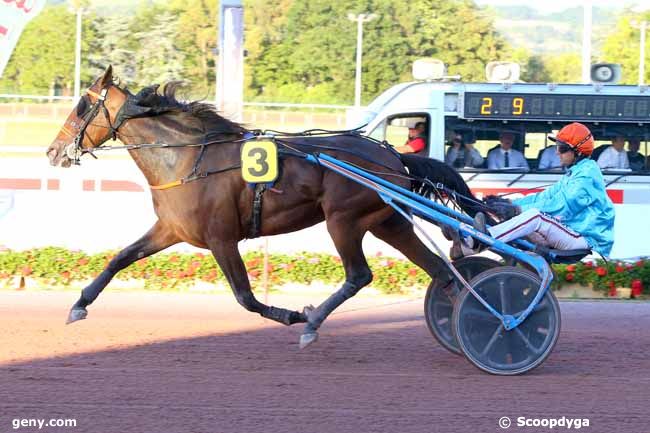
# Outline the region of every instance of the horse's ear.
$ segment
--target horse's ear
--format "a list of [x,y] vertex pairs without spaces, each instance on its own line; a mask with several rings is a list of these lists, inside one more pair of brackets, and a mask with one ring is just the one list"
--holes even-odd
[[104,88],[109,85],[112,84],[113,78],[112,73],[113,75],[112,65],[109,65],[104,73],[103,77],[100,81],[100,88]]

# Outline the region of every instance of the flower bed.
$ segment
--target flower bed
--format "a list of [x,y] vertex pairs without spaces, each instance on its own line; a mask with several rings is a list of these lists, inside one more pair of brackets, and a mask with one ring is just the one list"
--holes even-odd
[[[0,286],[7,286],[17,278],[23,277],[39,281],[41,285],[59,287],[77,286],[79,282],[93,279],[103,270],[115,255],[115,251],[89,255],[79,251],[51,247],[17,252],[6,250],[0,252]],[[227,284],[223,275],[210,254],[198,253],[166,253],[139,260],[118,274],[121,280],[136,281],[147,290],[176,290],[193,286],[201,282]],[[573,265],[554,265],[557,277],[553,288],[559,288],[564,284],[583,284],[613,296],[617,287],[631,287],[633,296],[639,296],[650,284],[650,260],[640,260],[635,263],[622,263],[586,262]],[[268,257],[268,283],[271,288],[292,284],[308,285],[315,281],[338,286],[345,278],[340,258],[327,254],[304,253],[292,255],[273,254]],[[398,293],[410,289],[425,289],[430,280],[424,272],[408,261],[383,257],[378,255],[367,259],[375,277],[371,285],[385,293]],[[248,252],[243,257],[253,288],[262,286],[264,256],[261,252]]]
[[[73,286],[76,282],[95,278],[108,264],[117,252],[111,251],[92,255],[60,248],[50,247],[17,252],[6,250],[0,253],[0,286],[7,286],[6,282],[19,277],[34,279],[47,286]],[[159,254],[139,260],[116,275],[122,280],[144,280],[144,288],[152,290],[184,289],[200,282],[228,284],[211,254],[195,253],[175,253]],[[268,286],[272,288],[292,283],[308,285],[315,281],[338,286],[345,278],[340,258],[327,254],[304,253],[293,255],[273,254],[268,257]],[[431,279],[424,272],[408,261],[375,256],[367,259],[374,275],[372,286],[386,293],[399,293],[409,288],[425,288]],[[264,258],[262,252],[249,252],[243,256],[252,286],[256,288],[262,285]]]
[[612,261],[607,263],[602,260],[581,262],[570,265],[555,265],[554,269],[557,275],[557,284],[574,283],[592,287],[596,290],[602,291],[609,296],[617,296],[616,288],[632,288],[631,297],[637,297],[642,295],[650,285],[650,260],[642,259],[629,263]]

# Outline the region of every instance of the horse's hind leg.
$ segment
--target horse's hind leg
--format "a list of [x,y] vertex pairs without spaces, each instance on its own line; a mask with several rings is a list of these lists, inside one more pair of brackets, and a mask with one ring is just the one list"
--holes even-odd
[[290,325],[296,323],[304,323],[306,319],[303,313],[266,305],[258,301],[252,292],[246,269],[242,260],[235,242],[213,242],[210,246],[212,253],[229,283],[238,302],[249,311],[258,313],[263,317],[273,320],[286,325]]
[[73,306],[69,314],[67,324],[86,318],[87,314],[86,307],[94,301],[117,273],[137,260],[151,255],[179,242],[175,234],[158,220],[155,225],[142,237],[137,241],[121,251],[112,259],[108,265],[93,281],[90,285],[83,289],[80,298]]
[[348,299],[352,297],[362,288],[372,282],[372,273],[363,254],[362,242],[365,231],[350,225],[350,221],[327,219],[327,227],[343,263],[346,279],[342,287],[316,308],[307,313],[308,320],[300,340],[300,349],[304,348],[319,339],[317,331],[325,319],[339,306]]

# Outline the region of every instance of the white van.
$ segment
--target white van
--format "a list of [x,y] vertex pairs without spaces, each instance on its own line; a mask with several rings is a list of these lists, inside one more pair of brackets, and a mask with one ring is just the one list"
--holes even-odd
[[609,195],[616,206],[615,242],[611,257],[616,258],[629,258],[650,255],[650,173],[647,160],[650,131],[650,90],[643,86],[606,85],[501,83],[465,83],[454,81],[418,81],[396,85],[384,92],[366,108],[348,117],[348,128],[363,126],[366,135],[399,146],[406,143],[409,128],[420,122],[426,122],[427,148],[421,153],[443,161],[454,138],[471,143],[486,161],[489,150],[499,147],[499,135],[506,131],[514,136],[513,148],[524,154],[528,168],[514,167],[488,168],[487,162],[472,167],[456,166],[477,196],[492,194],[511,194],[511,197],[539,191],[558,180],[562,173],[562,168],[542,169],[539,165],[542,152],[553,143],[546,138],[568,123],[576,121],[586,124],[591,130],[596,140],[595,158],[617,137],[640,140],[640,149],[632,169],[603,169]]

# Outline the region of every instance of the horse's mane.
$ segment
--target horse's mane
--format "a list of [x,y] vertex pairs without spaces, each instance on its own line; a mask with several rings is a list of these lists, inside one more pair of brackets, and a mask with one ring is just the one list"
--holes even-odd
[[138,106],[151,108],[151,115],[156,115],[166,113],[175,113],[189,117],[198,120],[205,129],[205,133],[222,134],[239,134],[247,131],[243,126],[233,121],[227,119],[219,115],[214,105],[200,101],[192,101],[186,102],[178,100],[176,96],[176,92],[184,83],[176,80],[163,84],[162,88],[157,84],[145,87],[133,96],[135,102]]

